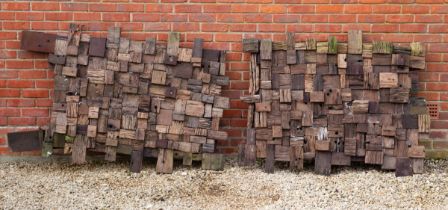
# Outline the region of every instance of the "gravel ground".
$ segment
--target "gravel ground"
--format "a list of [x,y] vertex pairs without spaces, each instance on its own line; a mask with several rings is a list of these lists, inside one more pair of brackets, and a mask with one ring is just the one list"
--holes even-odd
[[197,209],[307,209],[311,208],[340,209],[448,209],[448,161],[426,161],[427,173],[410,177],[395,178],[393,172],[385,172],[370,167],[339,168],[329,177],[312,174],[311,166],[299,173],[290,171],[280,165],[274,174],[266,174],[260,168],[238,167],[231,161],[227,163],[224,171],[205,171],[195,168],[176,167],[173,174],[161,175],[155,173],[154,161],[146,165],[141,174],[132,174],[128,172],[128,166],[126,161],[111,164],[98,162],[80,166],[72,166],[66,163],[31,163],[27,162],[11,163],[0,163],[0,209]]

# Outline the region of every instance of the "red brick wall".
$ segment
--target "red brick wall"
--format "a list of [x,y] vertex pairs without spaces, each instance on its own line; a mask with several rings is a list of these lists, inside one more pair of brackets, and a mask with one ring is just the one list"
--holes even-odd
[[0,153],[7,153],[4,132],[46,124],[49,119],[53,81],[53,75],[47,64],[45,55],[18,50],[22,30],[36,30],[54,32],[66,31],[70,22],[83,23],[86,30],[103,37],[107,28],[114,25],[121,26],[124,35],[133,39],[143,40],[147,37],[155,37],[159,40],[165,40],[169,31],[181,31],[184,44],[190,44],[194,38],[199,37],[205,39],[207,47],[229,50],[227,75],[231,78],[231,84],[223,93],[231,98],[231,109],[226,111],[222,124],[229,133],[230,141],[221,142],[219,150],[230,153],[236,151],[236,145],[244,139],[246,105],[237,99],[248,89],[248,55],[241,53],[241,40],[245,37],[255,36],[277,40],[284,40],[286,31],[296,32],[298,41],[312,35],[323,42],[330,35],[336,35],[341,42],[346,40],[345,33],[351,29],[359,29],[364,31],[364,41],[383,40],[406,43],[416,41],[427,43],[427,71],[421,72],[420,95],[440,106],[440,118],[432,122],[431,140],[424,140],[430,155],[448,155],[448,33],[448,9],[447,0],[61,0],[45,1],[1,1],[0,24]]

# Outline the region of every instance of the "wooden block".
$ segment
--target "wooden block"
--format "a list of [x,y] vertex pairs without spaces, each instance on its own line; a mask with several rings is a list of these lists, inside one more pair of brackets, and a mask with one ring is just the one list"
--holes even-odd
[[379,75],[379,84],[380,88],[394,88],[398,87],[398,76],[396,73],[380,72]]
[[422,158],[412,158],[411,160],[412,162],[413,174],[420,174],[424,173],[424,159]]
[[425,158],[425,147],[423,146],[415,146],[417,145],[409,147],[408,152],[409,157],[414,158],[423,158],[421,159]]
[[287,103],[291,102],[292,98],[291,97],[291,90],[289,89],[281,89],[279,90],[280,98],[280,102],[283,103]]
[[155,38],[148,38],[143,45],[143,53],[147,55],[154,55],[156,52],[156,42]]
[[369,105],[369,101],[367,100],[354,100],[352,104],[352,109],[353,113],[367,113],[368,111]]
[[275,156],[275,145],[271,144],[267,144],[266,147],[266,153],[265,168],[265,172],[268,173],[272,173],[274,172]]
[[275,138],[281,138],[283,134],[282,133],[282,126],[272,126],[272,137]]
[[324,92],[322,91],[314,91],[310,93],[310,101],[316,103],[323,103],[325,101],[324,96]]
[[426,114],[419,114],[418,117],[418,128],[420,133],[428,133],[430,129],[430,115]]
[[258,103],[255,103],[255,110],[258,112],[270,112],[271,110],[271,103],[269,102],[262,102]]
[[393,46],[391,42],[383,41],[373,41],[373,45],[372,52],[378,54],[391,54],[393,50]]
[[272,58],[272,41],[270,40],[261,40],[260,47],[260,59],[263,60],[271,60]]
[[303,148],[300,146],[291,146],[290,149],[290,169],[293,170],[303,170],[303,158],[304,160],[303,153]]
[[409,96],[410,90],[407,88],[391,88],[390,91],[389,101],[392,103],[407,103],[409,100]]
[[384,156],[382,151],[366,151],[365,156],[365,163],[369,164],[373,164],[382,165],[383,163],[383,156]]
[[425,57],[411,56],[410,57],[410,65],[409,63],[410,68],[422,70],[423,69],[425,69],[426,65],[425,61]]
[[314,172],[318,174],[325,175],[330,175],[331,173],[331,166],[332,154],[331,152],[317,151],[316,150],[315,157],[315,165]]
[[411,50],[411,55],[414,56],[421,56],[423,57],[425,53],[424,47],[421,43],[417,42],[414,42],[410,44]]
[[65,66],[67,67],[63,67],[62,71],[62,75],[73,77],[76,77],[77,75],[77,68],[75,67],[71,67]]
[[86,137],[81,135],[77,135],[79,136],[76,136],[72,147],[72,159],[71,159],[73,164],[85,164],[86,162],[86,152],[87,148],[86,141]]
[[90,137],[96,137],[97,135],[97,126],[92,125],[88,125],[87,130],[87,136]]
[[159,151],[157,163],[156,168],[156,172],[159,173],[172,173],[173,169],[173,150],[167,149],[160,149]]
[[328,140],[320,140],[315,142],[315,150],[320,151],[330,151],[330,141]]
[[348,33],[348,53],[351,54],[362,54],[362,31],[360,30],[349,30]]
[[332,155],[331,161],[331,165],[344,166],[350,166],[351,164],[351,157],[347,155],[346,155],[342,152],[333,152]]
[[152,72],[151,81],[154,85],[155,84],[165,85],[166,81],[166,72],[162,71],[153,70]]
[[205,107],[203,103],[201,102],[189,100],[186,103],[186,107],[185,114],[191,116],[201,117],[204,115]]
[[224,158],[223,154],[219,154],[203,153],[202,156],[202,163],[201,168],[204,170],[223,170],[224,168]]
[[192,61],[194,66],[198,66],[199,67],[201,66],[203,50],[203,39],[197,38],[195,38],[192,51],[192,57],[191,61]]
[[142,169],[143,163],[143,149],[138,149],[140,150],[132,150],[131,157],[130,167],[130,171],[134,173],[140,173]]
[[413,171],[411,159],[409,158],[396,157],[396,167],[395,176],[398,177],[407,176],[411,176],[413,175]]
[[338,60],[337,65],[338,63],[338,68],[347,68],[347,54],[338,54]]
[[257,39],[243,39],[243,51],[245,52],[258,53],[259,51],[259,40]]
[[330,36],[328,42],[328,54],[337,54],[338,52],[338,43],[336,37],[332,36]]

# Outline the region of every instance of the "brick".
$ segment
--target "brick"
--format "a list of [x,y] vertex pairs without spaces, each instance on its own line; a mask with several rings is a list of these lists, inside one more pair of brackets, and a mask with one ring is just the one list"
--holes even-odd
[[[354,5],[347,4],[344,8],[344,13],[359,14],[363,14],[372,13],[372,6],[368,5]],[[384,5],[383,8],[385,8]]]
[[432,101],[436,101],[440,99],[440,94],[437,92],[420,92],[419,91],[418,96],[423,97],[427,100]]
[[175,12],[178,13],[200,13],[202,10],[202,6],[200,5],[175,5]]
[[16,20],[22,20],[35,21],[44,20],[44,13],[42,12],[17,12],[16,15]]
[[73,19],[73,13],[71,12],[54,12],[48,13],[49,12],[45,13],[45,20],[54,21],[72,21]]
[[0,40],[13,40],[17,39],[17,33],[15,32],[6,32],[0,31]]
[[0,20],[14,20],[15,18],[15,14],[16,13],[12,12],[1,11],[0,14]]
[[26,30],[30,29],[30,23],[28,22],[3,22],[3,29],[8,30]]
[[269,14],[245,14],[244,17],[244,22],[253,23],[272,23],[273,19],[273,16]]
[[61,3],[61,11],[88,11],[88,4],[86,3]]
[[184,14],[179,15],[167,14],[162,14],[161,17],[161,21],[164,22],[187,22],[188,18],[188,15]]
[[444,91],[448,90],[448,83],[437,83],[430,82],[426,83],[426,90],[433,91]]
[[217,14],[217,16],[216,17],[218,22],[233,23],[239,23],[244,21],[244,16],[241,14]]
[[205,41],[207,42],[211,42],[213,39],[213,35],[211,34],[200,33],[196,34],[194,33],[190,33],[185,36],[187,36],[186,40],[189,42],[193,42],[195,38],[201,38]]
[[47,21],[43,22],[32,22],[31,25],[31,29],[34,30],[58,30],[59,28],[59,24],[56,22],[50,22]]
[[335,14],[337,15],[330,15],[329,18],[329,22],[334,23],[345,23],[356,22],[356,15],[339,15]]
[[31,6],[32,10],[39,11],[56,11],[60,10],[60,6],[58,2],[33,2]]
[[102,18],[103,21],[120,22],[126,22],[130,21],[130,17],[129,13],[103,13]]
[[30,9],[30,3],[28,2],[4,2],[0,4],[2,5],[1,6],[2,10],[10,10],[14,11],[19,10],[25,11]]
[[216,34],[215,37],[215,41],[221,42],[219,41],[226,42],[232,41],[237,42],[242,40],[242,35],[240,34]]
[[189,17],[189,21],[192,22],[215,22],[216,20],[216,16],[213,14],[190,14]]
[[386,22],[393,23],[405,23],[412,22],[414,17],[413,15],[387,15],[386,20]]
[[442,42],[442,35],[434,34],[415,34],[414,37],[414,41],[419,42],[424,42],[428,43],[433,42]]
[[443,15],[432,14],[430,15],[415,15],[415,22],[422,23],[443,23]]
[[239,4],[233,4],[231,7],[231,12],[236,13],[255,13],[259,12],[259,5],[255,5],[243,4],[245,5]]
[[44,99],[39,98],[35,99],[36,108],[37,107],[51,107],[53,102],[51,99]]
[[435,138],[440,139],[444,139],[448,138],[448,133],[447,131],[439,130],[431,130],[429,136],[429,137],[434,139]]
[[194,31],[199,31],[199,24],[197,23],[173,23],[173,31],[181,32]]
[[230,88],[233,89],[238,89],[245,90],[249,88],[249,82],[247,81],[231,81],[230,84]]
[[420,81],[424,82],[428,82],[433,81],[437,82],[439,81],[440,75],[438,73],[428,72],[419,72],[419,77]]
[[372,32],[395,32],[399,30],[399,29],[398,25],[379,24],[376,24],[372,25]]
[[315,11],[315,6],[313,5],[296,5],[292,6],[288,6],[288,13],[300,13],[298,14],[307,13],[314,13]]
[[95,12],[77,12],[73,14],[74,16],[74,20],[77,21],[100,21],[101,19],[101,13]]
[[33,99],[21,99],[17,98],[15,99],[7,99],[7,106],[10,107],[31,107],[35,106],[35,103]]
[[388,6],[382,5],[373,5],[372,8],[373,13],[376,14],[400,14],[401,10],[401,6],[399,5],[386,5]]
[[445,53],[443,52],[448,52],[448,43],[439,43],[435,44],[430,44],[428,48],[428,51],[431,52],[440,52]]
[[447,121],[441,120],[431,120],[431,129],[448,129],[448,125]]
[[173,5],[169,4],[147,4],[146,7],[146,12],[156,12],[169,13],[173,11]]
[[14,70],[2,70],[4,71],[0,71],[1,72],[0,75],[0,79],[13,79],[18,77],[18,72]]
[[405,14],[428,14],[430,10],[430,7],[425,5],[403,5],[402,9],[402,13]]
[[49,115],[49,109],[47,108],[22,108],[21,113],[22,111],[22,115],[20,116],[39,117],[48,117]]
[[431,13],[434,14],[448,14],[448,6],[446,5],[433,5],[435,6],[431,6]]
[[20,116],[20,109],[16,108],[0,108],[0,116],[7,117],[15,117]]
[[36,125],[39,126],[44,126],[49,124],[50,122],[50,118],[48,117],[37,117],[36,120]]
[[328,5],[317,5],[316,8],[316,13],[334,14],[338,13],[342,13],[344,8],[344,5],[339,5],[332,4]]
[[19,71],[19,78],[24,79],[38,79],[47,78],[47,71],[43,70],[21,70],[23,71]]
[[260,8],[260,12],[263,13],[285,13],[287,11],[287,7],[284,5],[262,5]]
[[306,14],[301,16],[303,17],[301,18],[302,22],[306,23],[311,22],[318,22],[316,23],[324,22],[328,22],[328,15],[310,15]]
[[300,21],[300,15],[297,15],[289,14],[287,15],[274,15],[273,18],[273,22],[278,23],[296,23]]
[[215,5],[211,4],[213,5],[204,5],[203,8],[203,12],[206,13],[227,13],[231,12],[231,5]]
[[168,23],[159,23],[155,22],[157,23],[149,23],[144,25],[144,30],[149,31],[169,31],[170,29],[170,24]]
[[12,89],[0,89],[0,97],[19,97],[20,95],[20,90]]
[[432,33],[447,33],[448,31],[448,27],[445,26],[447,25],[442,24],[440,25],[429,25],[429,32]]
[[381,23],[385,22],[385,15],[367,14],[369,15],[358,15],[358,20],[359,22],[372,23]]
[[427,32],[427,25],[423,24],[402,24],[398,27],[400,27],[400,32],[416,32],[414,33],[421,32]]
[[448,64],[442,63],[430,63],[428,64],[427,65],[427,71],[434,72],[448,72]]
[[33,88],[34,86],[34,81],[26,80],[8,80],[7,83],[7,87],[10,88]]
[[227,24],[218,24],[212,23],[214,24],[205,23],[201,25],[201,31],[206,32],[224,32],[229,30],[229,25]]
[[54,86],[54,81],[52,80],[36,80],[35,83],[36,88],[53,88]]
[[14,126],[18,126],[35,125],[36,123],[36,118],[34,117],[8,117],[8,125]]
[[324,24],[326,25],[315,25],[315,32],[327,32],[332,33],[341,32],[342,26],[340,25]]
[[97,3],[96,3],[94,4],[89,4],[89,11],[104,12],[112,12],[116,11],[116,5],[114,4]]
[[48,90],[22,90],[22,96],[26,98],[47,98],[49,97],[49,93]]
[[116,11],[121,12],[144,12],[144,7],[142,5],[138,4],[117,4],[116,7]]

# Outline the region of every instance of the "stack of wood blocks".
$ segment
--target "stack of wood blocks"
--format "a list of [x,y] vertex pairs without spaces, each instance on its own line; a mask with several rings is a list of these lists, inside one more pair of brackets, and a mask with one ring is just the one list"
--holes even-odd
[[314,160],[316,172],[320,174],[330,174],[332,165],[350,165],[354,161],[360,161],[368,164],[381,165],[382,169],[395,170],[398,177],[423,172],[424,146],[418,145],[419,133],[429,133],[429,117],[425,101],[414,96],[417,90],[418,71],[425,69],[425,60],[423,48],[419,42],[408,45],[395,45],[389,42],[381,41],[363,44],[361,31],[348,31],[348,43],[338,43],[335,37],[330,37],[327,42],[317,42],[313,39],[308,39],[304,42],[295,43],[294,34],[288,32],[286,42],[282,43],[269,40],[243,39],[243,51],[251,53],[250,66],[250,82],[249,95],[240,98],[249,104],[247,139],[246,143],[240,146],[240,157],[246,165],[254,164],[257,157],[265,159],[265,172],[273,172],[275,161],[289,161],[291,169],[302,170],[304,159]]
[[219,125],[224,109],[229,108],[229,99],[221,96],[221,87],[229,84],[229,78],[224,76],[226,67],[225,62],[226,53],[223,51],[203,49],[203,40],[195,38],[192,49],[179,47],[179,33],[169,33],[167,44],[156,43],[155,38],[144,41],[132,41],[120,36],[120,28],[114,27],[109,29],[107,38],[95,38],[81,32],[80,26],[72,24],[67,37],[57,37],[54,54],[49,54],[49,62],[54,64],[55,78],[54,103],[52,110],[51,133],[61,134],[65,136],[65,153],[72,153],[72,161],[76,164],[84,163],[87,149],[105,153],[105,160],[115,161],[117,153],[131,154],[131,171],[138,172],[142,169],[142,160],[145,155],[158,157],[156,171],[163,173],[171,173],[173,169],[173,156],[181,155],[184,165],[191,165],[193,160],[200,159],[204,169],[218,169],[222,167],[222,154],[216,154],[215,147],[216,140],[227,140],[227,133],[219,130]]

